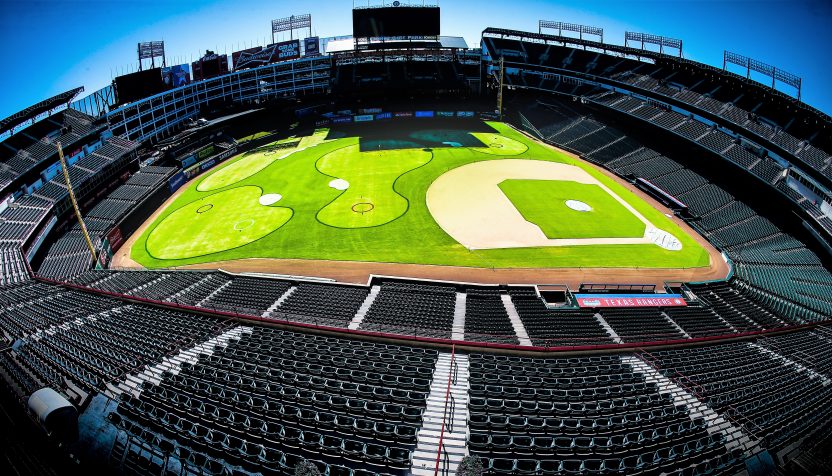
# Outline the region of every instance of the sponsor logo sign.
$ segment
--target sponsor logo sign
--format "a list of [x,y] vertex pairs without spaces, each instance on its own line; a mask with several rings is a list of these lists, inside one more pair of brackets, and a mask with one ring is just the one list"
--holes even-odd
[[687,306],[685,299],[680,294],[665,294],[661,293],[645,294],[586,294],[580,293],[575,295],[580,307],[683,307]]

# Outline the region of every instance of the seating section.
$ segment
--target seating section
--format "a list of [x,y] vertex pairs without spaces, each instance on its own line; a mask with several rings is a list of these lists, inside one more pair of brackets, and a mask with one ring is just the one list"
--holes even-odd
[[749,330],[757,330],[747,324],[739,329],[733,326],[721,318],[714,310],[706,308],[690,306],[691,307],[669,308],[665,311],[669,317],[691,337],[705,337],[719,335],[724,335]]
[[171,455],[190,472],[198,473],[224,467],[253,472],[294,474],[295,464],[304,459],[312,461],[323,474],[351,474],[351,469],[371,473],[408,474],[437,355],[434,351],[292,333],[268,328],[255,328],[215,350],[212,355],[202,354],[194,364],[185,363],[179,372],[165,372],[159,383],[146,383],[138,396],[123,393],[116,412],[108,417],[117,426],[155,450],[155,454]]
[[583,309],[566,309],[556,310],[547,308],[544,301],[528,288],[511,288],[508,292],[533,345],[538,346],[571,346],[606,343],[612,343],[612,339],[594,316],[594,311]]
[[[160,362],[162,358],[206,340],[229,326],[229,322],[219,319],[136,305],[120,305],[111,308],[109,301],[93,304],[79,303],[83,311],[70,316],[54,317],[41,314],[41,322],[51,318],[56,325],[63,318],[64,324],[28,336],[9,353],[4,354],[4,364],[17,378],[17,385],[28,394],[44,386],[49,386],[64,393],[77,403],[82,402],[85,393],[104,390],[107,383],[112,383],[130,373],[136,372],[146,365]],[[49,303],[51,313],[59,299],[52,299]]]
[[114,308],[120,305],[117,301],[85,293],[57,288],[53,286],[31,281],[0,288],[0,325],[5,341],[10,342],[56,325],[93,313]]
[[703,401],[718,412],[727,414],[735,421],[743,425],[747,432],[765,440],[769,447],[782,448],[801,439],[810,437],[815,432],[832,424],[832,408],[829,404],[832,393],[832,385],[826,385],[818,379],[809,378],[798,368],[792,365],[786,365],[775,355],[767,354],[752,344],[744,342],[689,349],[653,352],[661,372],[669,377],[677,374],[684,375],[687,380],[702,387]]
[[0,246],[0,286],[18,283],[26,281],[30,278],[28,268],[24,256],[17,246],[2,243]]
[[199,305],[208,308],[251,315],[261,315],[275,303],[289,288],[289,284],[283,281],[268,279],[260,279],[242,276],[235,276],[224,285],[218,288],[213,292]]
[[661,391],[655,383],[648,382],[617,356],[600,356],[576,358],[538,359],[475,354],[470,356],[469,423],[468,451],[485,459],[488,474],[660,474],[678,470],[710,467],[726,474],[742,466],[741,452],[727,452],[724,433],[707,431],[704,417],[691,415],[686,405],[676,404],[672,395]]
[[[616,157],[611,153],[619,143],[627,144],[626,135],[620,131],[616,134],[613,128],[607,126],[602,137],[607,143],[585,142],[584,149],[576,152],[587,154],[587,158],[624,177],[641,177],[649,180],[688,206],[689,212],[700,219],[689,222],[712,243],[726,252],[735,264],[736,278],[732,284],[778,314],[787,318],[791,324],[824,319],[832,314],[832,302],[828,298],[832,293],[832,274],[822,265],[818,256],[798,240],[785,233],[776,225],[718,186],[710,183],[700,175],[669,158],[645,147],[633,149],[632,145],[620,149],[621,156]],[[553,96],[527,104],[524,111],[537,130],[554,138],[571,124],[587,122],[586,117],[571,104],[558,102]],[[633,99],[618,93],[603,91],[594,96],[599,103],[625,104],[629,98],[632,108],[638,107]],[[782,171],[779,165],[771,165],[771,172],[763,178],[773,184]],[[691,126],[690,135],[714,134],[707,129]],[[755,160],[753,170],[764,165],[771,159]]]
[[346,327],[358,311],[368,294],[367,288],[362,286],[354,286],[308,283],[299,283],[285,301],[280,304],[271,315],[293,321],[339,327]]
[[832,342],[832,329],[827,326],[821,326],[810,332],[799,332],[759,339],[758,344],[783,356],[798,364],[810,369],[832,379],[832,355],[829,351],[829,347]]
[[639,308],[625,309],[610,308],[601,310],[601,316],[624,342],[641,342],[659,340],[670,340],[685,339],[684,335],[657,309],[643,309]]
[[[126,184],[120,186],[84,214],[84,220],[88,231],[94,239],[103,238],[110,229],[118,223],[142,202],[154,190],[176,170],[171,167],[143,167],[129,179]],[[37,273],[54,279],[64,280],[72,278],[89,269],[92,263],[84,236],[81,232],[80,226],[76,223],[50,247]],[[112,154],[112,161],[132,150],[123,144],[116,146],[114,138],[99,149],[93,155]]]
[[501,292],[496,289],[471,288],[466,291],[465,328],[465,340],[470,341],[493,342],[497,343],[520,344],[501,297]]
[[427,285],[393,282],[385,282],[362,322],[361,329],[366,330],[444,338],[451,338],[456,295],[455,289],[449,286]]

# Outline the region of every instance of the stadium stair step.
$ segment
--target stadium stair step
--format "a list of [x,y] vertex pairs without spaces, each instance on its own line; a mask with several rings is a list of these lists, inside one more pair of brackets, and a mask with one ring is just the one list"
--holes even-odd
[[115,386],[109,386],[105,394],[114,399],[120,393],[128,392],[136,396],[141,392],[141,385],[145,380],[159,385],[164,371],[169,371],[175,374],[179,373],[183,362],[196,364],[200,354],[212,355],[217,346],[226,347],[230,339],[239,339],[245,335],[252,333],[253,327],[237,326],[204,342],[198,344],[193,347],[181,350],[178,354],[171,357],[166,357],[159,363],[150,367],[145,366],[144,370],[135,374],[128,375]]
[[456,380],[451,379],[450,394],[454,399],[448,398],[448,416],[443,433],[442,428],[449,377],[453,370],[451,364],[451,353],[440,351],[436,364],[423,418],[422,426],[418,433],[416,449],[413,454],[411,474],[418,476],[434,475],[438,451],[440,436],[448,456],[448,474],[455,474],[458,466],[463,457],[467,455],[467,427],[468,413],[469,361],[467,355],[455,353]]
[[502,300],[512,326],[521,346],[533,346],[532,342],[518,313],[511,298],[508,294],[502,294],[501,297]]
[[192,290],[197,289],[201,286],[207,281],[210,280],[212,275],[209,273],[204,276],[196,282],[182,290],[176,293],[165,299],[165,301],[170,302],[176,302],[179,297],[184,296],[191,292]]
[[452,340],[465,340],[465,321],[466,311],[467,293],[456,292],[456,297],[452,327],[452,334],[451,336]]
[[380,291],[380,286],[374,284],[361,306],[349,324],[348,329],[355,330],[359,328],[363,320],[376,298]]
[[232,280],[228,280],[206,296],[204,299],[197,303],[196,307],[205,307],[205,304],[210,301],[213,297],[219,293],[233,282]]
[[594,317],[612,339],[614,343],[619,344],[623,342],[619,335],[616,332],[603,317],[600,313],[595,313]]
[[691,339],[691,336],[680,326],[667,314],[665,312],[661,312],[662,317],[676,329],[687,339]]
[[762,353],[779,361],[788,366],[793,367],[799,371],[808,374],[812,378],[816,378],[821,380],[823,387],[832,384],[832,380],[825,376],[805,366],[804,365],[773,350],[756,343],[750,343],[750,346],[758,350]]
[[622,362],[629,365],[633,368],[634,373],[642,374],[647,383],[655,383],[658,387],[660,393],[669,393],[673,399],[675,405],[686,405],[691,419],[702,417],[706,424],[706,431],[710,434],[722,433],[726,438],[726,448],[730,451],[739,447],[746,455],[750,455],[760,445],[759,441],[753,439],[740,428],[734,425],[732,421],[725,418],[719,414],[686,389],[661,373],[655,368],[640,358],[634,355],[621,356]]
[[276,300],[267,310],[263,312],[262,317],[270,317],[272,312],[278,308],[297,290],[297,286],[290,286],[289,289]]

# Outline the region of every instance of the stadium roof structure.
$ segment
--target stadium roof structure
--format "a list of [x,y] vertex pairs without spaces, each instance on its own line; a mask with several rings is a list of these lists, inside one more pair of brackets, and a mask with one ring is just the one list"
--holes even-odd
[[84,91],[84,87],[82,86],[59,94],[35,104],[24,109],[7,117],[0,122],[0,135],[1,135],[24,123],[29,120],[32,120],[41,114],[71,102],[80,92]]

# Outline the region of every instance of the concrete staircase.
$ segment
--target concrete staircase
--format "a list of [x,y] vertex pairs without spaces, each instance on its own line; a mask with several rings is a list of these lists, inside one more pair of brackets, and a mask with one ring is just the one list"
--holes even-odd
[[[453,372],[451,364],[451,353],[441,352],[436,365],[421,428],[418,433],[417,446],[413,454],[411,473],[416,476],[426,476],[434,474],[442,429],[449,375]],[[454,399],[448,398],[448,418],[445,422],[444,434],[442,441],[448,456],[448,474],[455,474],[460,461],[467,453],[467,432],[469,371],[467,355],[455,354],[456,372],[456,380],[451,379],[450,392]]]
[[646,382],[656,383],[660,393],[671,393],[675,405],[684,404],[687,408],[692,419],[700,417],[704,419],[706,426],[706,430],[709,434],[722,433],[726,438],[726,447],[729,451],[739,447],[748,456],[760,445],[759,441],[753,439],[740,428],[701,401],[697,397],[669,378],[665,376],[644,360],[634,355],[621,356],[622,363],[631,365],[635,373],[642,374]]
[[297,286],[292,286],[278,298],[267,310],[263,312],[262,317],[270,317],[272,313],[276,310],[297,290]]
[[465,340],[465,322],[466,312],[467,294],[465,293],[457,292],[453,318],[452,331],[452,340]]
[[520,345],[527,346],[532,346],[532,342],[529,337],[510,296],[506,294],[502,294],[501,297],[505,308]]
[[380,291],[380,286],[374,285],[367,296],[359,309],[349,324],[348,329],[354,330],[358,329],[366,315]]
[[595,313],[594,317],[602,328],[604,328],[605,332],[612,338],[614,343],[619,344],[623,342],[619,335],[617,333],[609,324],[603,317],[600,313]]

